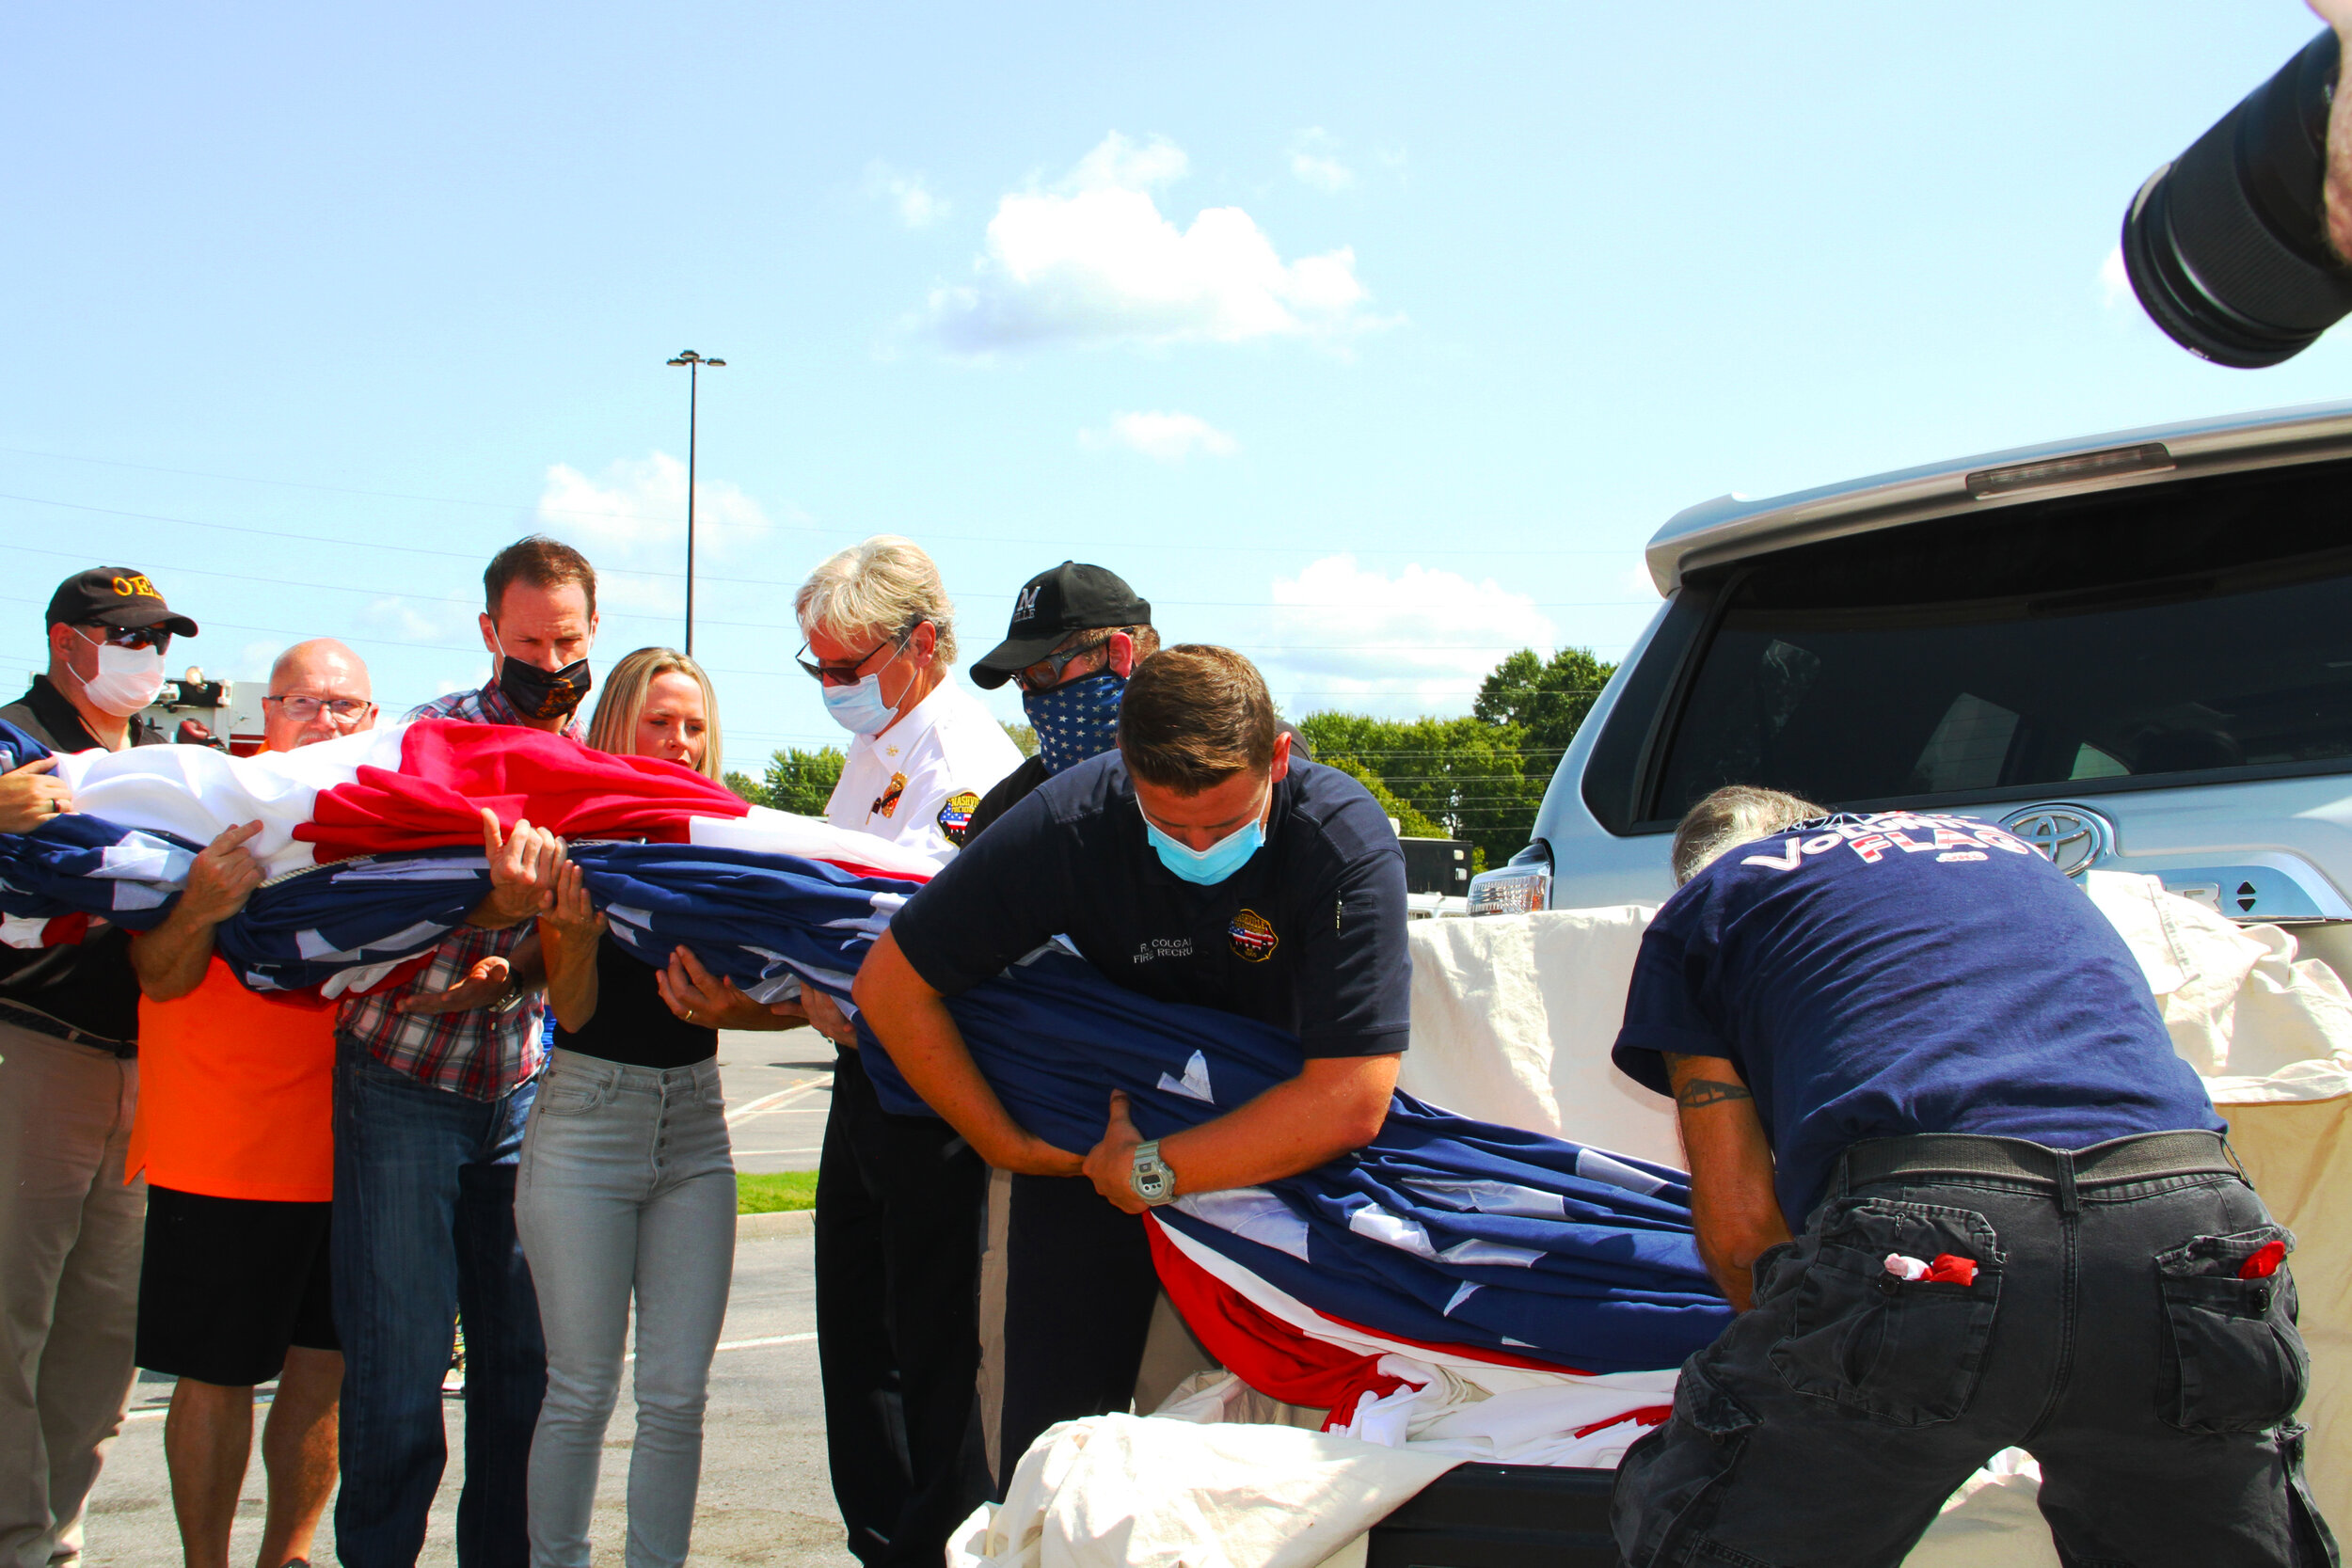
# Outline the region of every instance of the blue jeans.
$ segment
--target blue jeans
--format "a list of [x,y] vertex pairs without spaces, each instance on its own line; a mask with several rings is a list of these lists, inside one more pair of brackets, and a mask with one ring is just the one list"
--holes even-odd
[[334,1103],[336,1171],[332,1238],[335,1317],[345,1357],[340,1428],[342,1483],[336,1508],[337,1554],[345,1568],[408,1568],[417,1559],[447,1457],[440,1390],[459,1314],[466,1333],[465,1481],[457,1519],[457,1560],[466,1568],[521,1568],[527,1561],[525,1498],[527,1456],[545,1386],[545,1351],[531,1275],[516,1237],[514,1215],[516,1159],[536,1085],[526,1085],[499,1101],[480,1101],[426,1086],[376,1062],[353,1037],[340,1036]]
[[661,1070],[558,1049],[543,1073],[524,1144],[516,1200],[516,1222],[538,1290],[548,1353],[548,1386],[530,1459],[529,1528],[533,1568],[590,1568],[589,1537],[604,1441],[622,1371],[632,1294],[637,1319],[633,1386],[638,1408],[628,1485],[627,1568],[677,1568],[686,1560],[697,1495],[708,1376],[730,1286],[738,1196],[719,1071],[715,1060]]

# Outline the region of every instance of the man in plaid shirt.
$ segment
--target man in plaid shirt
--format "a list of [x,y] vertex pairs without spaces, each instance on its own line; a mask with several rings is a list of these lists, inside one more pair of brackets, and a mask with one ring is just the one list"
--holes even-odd
[[[333,1259],[335,1314],[347,1362],[342,1405],[337,1552],[347,1568],[412,1568],[423,1543],[429,1509],[447,1460],[440,1393],[460,1313],[466,1338],[465,1484],[458,1513],[457,1556],[462,1568],[525,1568],[527,1465],[547,1374],[537,1304],[512,1211],[520,1146],[544,1055],[540,961],[532,924],[552,869],[553,838],[519,823],[513,842],[486,823],[495,891],[408,986],[347,1003],[339,1022]],[[518,725],[585,739],[575,711],[590,686],[587,659],[596,625],[594,569],[571,547],[536,535],[502,549],[485,571],[482,636],[495,661],[490,684],[417,706],[407,717]]]

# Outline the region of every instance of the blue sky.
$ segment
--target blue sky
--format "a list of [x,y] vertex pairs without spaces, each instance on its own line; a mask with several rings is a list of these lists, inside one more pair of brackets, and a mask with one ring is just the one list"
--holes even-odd
[[792,662],[791,588],[822,555],[874,531],[905,532],[934,552],[959,602],[966,658],[993,643],[1021,580],[1071,555],[1128,576],[1172,638],[1232,642],[1260,658],[1287,711],[1465,712],[1479,674],[1514,645],[1624,647],[1653,610],[1637,552],[1672,512],[1724,492],[1770,493],[2008,445],[2345,395],[2352,329],[2269,372],[2219,371],[2173,349],[2115,288],[2114,231],[2134,188],[2316,30],[2300,5],[1511,7],[67,6],[0,12],[0,667],[10,679],[40,662],[39,607],[65,573],[98,561],[143,567],[207,629],[186,657],[243,678],[300,635],[342,634],[370,657],[384,699],[405,704],[483,676],[471,619],[486,556],[532,527],[579,542],[607,574],[601,660],[678,634],[686,432],[683,346],[729,359],[703,384],[697,652],[718,671],[732,762],[838,737]]

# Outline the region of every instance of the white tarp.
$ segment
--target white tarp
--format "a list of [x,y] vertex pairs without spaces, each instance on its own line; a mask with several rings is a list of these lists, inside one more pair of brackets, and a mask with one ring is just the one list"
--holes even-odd
[[1616,1072],[1609,1062],[1639,945],[1655,907],[1629,905],[1508,917],[1421,921],[1408,926],[1412,967],[1410,1048],[1402,1057],[1399,1089],[1469,1117],[1534,1131],[1679,1167],[1683,1160],[1670,1103]]

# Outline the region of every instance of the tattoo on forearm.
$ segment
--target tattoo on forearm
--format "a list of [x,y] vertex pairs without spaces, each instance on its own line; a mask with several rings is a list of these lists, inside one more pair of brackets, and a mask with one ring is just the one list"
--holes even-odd
[[1697,1108],[1726,1101],[1752,1100],[1752,1095],[1745,1086],[1736,1082],[1692,1079],[1680,1085],[1676,1096],[1677,1104],[1686,1108]]

